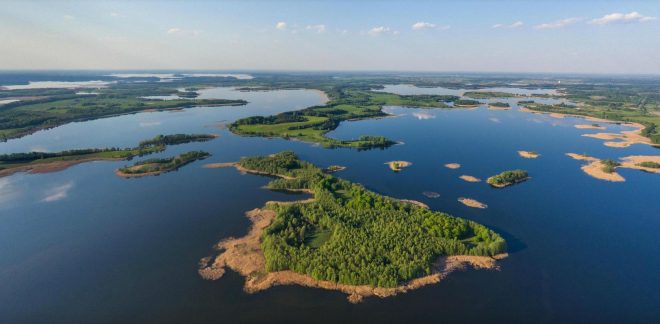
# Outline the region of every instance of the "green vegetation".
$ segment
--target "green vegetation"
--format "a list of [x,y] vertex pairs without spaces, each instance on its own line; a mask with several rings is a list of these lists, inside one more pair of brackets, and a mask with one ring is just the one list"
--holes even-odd
[[283,152],[266,157],[251,157],[240,159],[240,167],[286,177],[275,180],[268,184],[270,189],[311,190],[314,196],[314,202],[297,202],[289,204],[273,204],[266,206],[277,213],[275,220],[264,230],[262,245],[268,271],[290,270],[309,275],[316,279],[354,285],[363,284],[382,287],[392,287],[411,279],[431,273],[431,264],[443,255],[475,255],[492,256],[506,251],[506,244],[503,238],[494,232],[475,222],[432,211],[371,192],[360,185],[328,175],[310,163],[301,161],[291,152]]
[[216,137],[214,135],[202,134],[195,134],[191,135],[183,134],[176,134],[172,135],[158,135],[151,139],[140,142],[138,146],[133,148],[102,148],[70,150],[58,152],[39,152],[15,153],[0,155],[0,171],[11,169],[44,164],[61,161],[66,162],[86,161],[95,160],[121,160],[125,159],[129,160],[137,156],[147,155],[165,150],[166,146],[194,142],[207,141]]
[[230,125],[230,130],[235,133],[243,135],[277,137],[289,139],[296,139],[308,142],[318,143],[326,147],[347,147],[360,149],[383,148],[396,144],[395,142],[380,136],[362,136],[357,139],[349,140],[341,140],[325,137],[326,133],[336,128],[341,121],[388,116],[381,110],[383,106],[404,106],[426,108],[447,108],[446,102],[457,100],[456,96],[419,95],[413,96],[403,96],[389,93],[370,91],[361,91],[341,88],[329,93],[332,100],[323,106],[316,106],[298,111],[282,113],[274,116],[264,117],[258,116],[241,119]]
[[651,161],[645,161],[638,164],[637,165],[642,167],[651,168],[660,168],[660,163],[658,163]]
[[465,99],[462,99],[454,101],[454,106],[457,107],[473,107],[477,106],[481,104],[482,103],[476,100]]
[[487,180],[487,183],[494,187],[501,188],[525,181],[529,179],[528,172],[524,170],[517,169],[515,170],[505,171],[497,175],[489,177]]
[[197,160],[204,159],[211,155],[207,152],[201,151],[190,151],[174,157],[155,159],[149,159],[137,162],[131,166],[127,166],[119,169],[119,173],[123,176],[157,174],[176,170],[185,165]]
[[501,108],[507,108],[511,106],[507,103],[503,102],[495,102],[493,103],[489,103],[489,107],[490,106]]
[[464,96],[470,98],[475,99],[479,99],[502,98],[510,98],[521,97],[523,96],[511,93],[502,92],[488,91],[469,91],[464,93]]
[[39,98],[33,96],[28,99],[2,105],[0,111],[0,141],[29,134],[41,129],[52,128],[69,122],[87,120],[149,110],[162,110],[186,108],[196,106],[245,105],[247,101],[218,99],[208,100],[193,99],[157,100],[141,98],[144,96],[169,94],[173,92],[184,97],[191,98],[197,93],[179,92],[175,89],[167,89],[153,88],[152,86],[133,84],[129,86],[120,86],[95,90],[100,93],[96,95],[78,95],[69,91],[48,91],[43,89],[19,90],[6,90],[0,91],[0,99],[5,96],[21,94],[25,95],[34,94],[39,94]]
[[615,172],[616,168],[617,167],[621,165],[619,162],[609,159],[605,159],[607,160],[601,160],[602,168],[603,172],[610,173],[611,173]]

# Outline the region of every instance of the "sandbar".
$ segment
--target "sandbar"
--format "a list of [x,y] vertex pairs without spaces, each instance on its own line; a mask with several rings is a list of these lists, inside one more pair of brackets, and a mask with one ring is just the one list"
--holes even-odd
[[461,167],[462,166],[458,163],[449,163],[444,165],[446,168],[453,169],[457,169]]
[[600,159],[592,157],[587,155],[571,153],[567,153],[566,155],[574,159],[584,161],[588,161],[589,163],[582,166],[581,169],[587,174],[597,179],[614,182],[622,182],[626,180],[621,175],[616,172],[608,173],[603,170],[604,166]]
[[479,182],[482,180],[473,176],[467,175],[463,175],[459,176],[459,178],[467,182]]
[[620,159],[621,163],[620,167],[625,168],[636,169],[652,173],[660,173],[660,168],[653,168],[640,166],[639,164],[643,162],[652,162],[660,164],[660,156],[628,156]]
[[488,207],[487,205],[476,200],[469,198],[460,197],[459,199],[458,197],[458,201],[469,207],[484,209]]
[[440,194],[436,192],[428,191],[424,191],[422,194],[427,197],[430,198],[439,198],[440,196]]
[[594,124],[577,124],[573,126],[578,129],[593,129],[604,130],[607,128],[605,127],[600,125]]
[[45,173],[58,172],[81,163],[96,161],[117,161],[126,160],[123,158],[112,158],[90,157],[92,158],[87,158],[72,160],[60,160],[45,162],[41,162],[29,164],[25,164],[14,167],[8,166],[7,168],[0,170],[0,177],[8,176],[15,173],[24,172],[35,174],[40,173]]
[[527,151],[521,150],[519,151],[518,152],[519,156],[520,156],[524,158],[533,159],[537,158],[541,155],[537,153],[532,151]]

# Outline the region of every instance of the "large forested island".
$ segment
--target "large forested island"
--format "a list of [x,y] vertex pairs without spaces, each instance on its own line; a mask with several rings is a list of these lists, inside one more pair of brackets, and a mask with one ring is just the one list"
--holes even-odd
[[206,279],[216,279],[222,276],[228,267],[246,276],[246,290],[250,292],[259,291],[278,284],[295,284],[339,290],[349,294],[352,301],[358,301],[365,296],[387,296],[435,282],[461,264],[471,264],[477,267],[494,267],[494,260],[506,252],[506,242],[500,235],[475,222],[432,211],[407,202],[374,193],[357,184],[331,176],[310,163],[299,160],[293,152],[282,152],[274,155],[243,158],[235,165],[241,169],[279,177],[268,184],[268,188],[274,190],[305,191],[314,195],[310,199],[294,202],[269,202],[263,208],[247,213],[254,224],[252,230],[245,237],[223,241],[217,246],[221,251],[220,255],[202,259],[200,273]]

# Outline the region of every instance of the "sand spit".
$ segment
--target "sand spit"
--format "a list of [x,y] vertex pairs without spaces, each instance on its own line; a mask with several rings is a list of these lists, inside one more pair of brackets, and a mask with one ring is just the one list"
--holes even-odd
[[527,151],[519,150],[521,151],[517,151],[519,155],[520,156],[524,158],[533,159],[537,158],[541,155],[536,152],[531,151]]
[[482,180],[473,176],[467,175],[463,175],[459,176],[459,178],[467,182],[479,182]]
[[403,168],[408,167],[412,165],[412,163],[407,161],[392,161],[384,163],[387,164],[392,171],[398,172],[402,170]]
[[582,166],[581,169],[587,174],[595,178],[602,180],[616,182],[622,182],[626,180],[619,174],[615,172],[609,173],[602,170],[604,166],[601,161],[602,160],[586,155],[571,153],[567,153],[566,155],[574,159],[584,161],[588,161],[589,163]]
[[244,290],[248,293],[255,293],[279,285],[294,285],[340,291],[348,295],[348,301],[355,303],[361,302],[365,297],[376,296],[382,298],[389,297],[428,285],[438,283],[453,271],[466,269],[470,267],[477,269],[499,269],[495,261],[505,258],[508,254],[503,254],[492,257],[468,256],[451,256],[439,258],[433,265],[431,275],[415,279],[394,288],[382,288],[365,285],[348,285],[314,279],[310,276],[290,271],[265,272],[265,258],[261,249],[261,238],[263,230],[268,226],[276,216],[274,211],[266,209],[254,209],[246,214],[253,224],[247,235],[240,238],[229,238],[217,244],[216,249],[221,252],[215,257],[211,256],[200,259],[199,273],[204,279],[217,280],[223,276],[227,268],[237,272],[245,277]]
[[461,197],[457,199],[459,200],[458,201],[469,207],[484,209],[488,207],[487,205],[476,200],[468,198]]
[[596,124],[578,124],[573,126],[578,129],[592,129],[605,130],[606,128],[606,127]]
[[[598,123],[619,124],[635,128],[635,129],[618,133],[607,133],[585,134],[581,136],[605,140],[604,145],[609,147],[620,148],[628,147],[633,144],[639,144],[656,145],[648,138],[641,135],[641,131],[646,127],[640,123],[628,122],[623,122],[599,118],[579,115],[551,113],[549,115],[556,118],[571,117],[582,118],[588,121]],[[581,125],[575,125],[576,128],[583,129],[591,128],[594,129],[604,129],[604,126],[598,126],[579,124]],[[534,111],[524,107],[520,107],[518,111],[539,114],[549,114],[546,112]]]
[[418,206],[419,207],[426,209],[430,209],[430,207],[426,204],[416,200],[405,199],[401,199],[391,198],[393,199],[403,203],[406,203]]
[[660,168],[653,168],[640,166],[639,164],[643,162],[654,162],[660,164],[660,156],[628,156],[620,159],[621,166],[619,167],[625,168],[636,169],[652,173],[660,173]]
[[458,163],[449,163],[444,165],[446,168],[453,169],[457,169],[461,167],[462,166]]
[[39,173],[48,173],[61,171],[81,163],[96,161],[120,161],[125,159],[119,158],[104,158],[92,157],[94,158],[89,158],[74,160],[70,160],[66,161],[60,160],[48,162],[41,163],[37,163],[12,167],[8,167],[5,169],[0,170],[0,177],[8,176],[17,173],[22,172],[26,172],[34,174]]

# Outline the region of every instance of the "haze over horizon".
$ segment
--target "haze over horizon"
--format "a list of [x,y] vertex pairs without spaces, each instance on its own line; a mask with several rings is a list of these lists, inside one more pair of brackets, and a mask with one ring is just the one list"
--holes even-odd
[[516,1],[425,2],[407,3],[397,1],[352,3],[327,1],[274,3],[262,1],[230,2],[156,2],[5,1],[0,16],[0,69],[177,70],[238,70],[385,71],[545,73],[660,74],[660,7],[649,1],[599,2],[558,3],[547,1],[524,2]]

